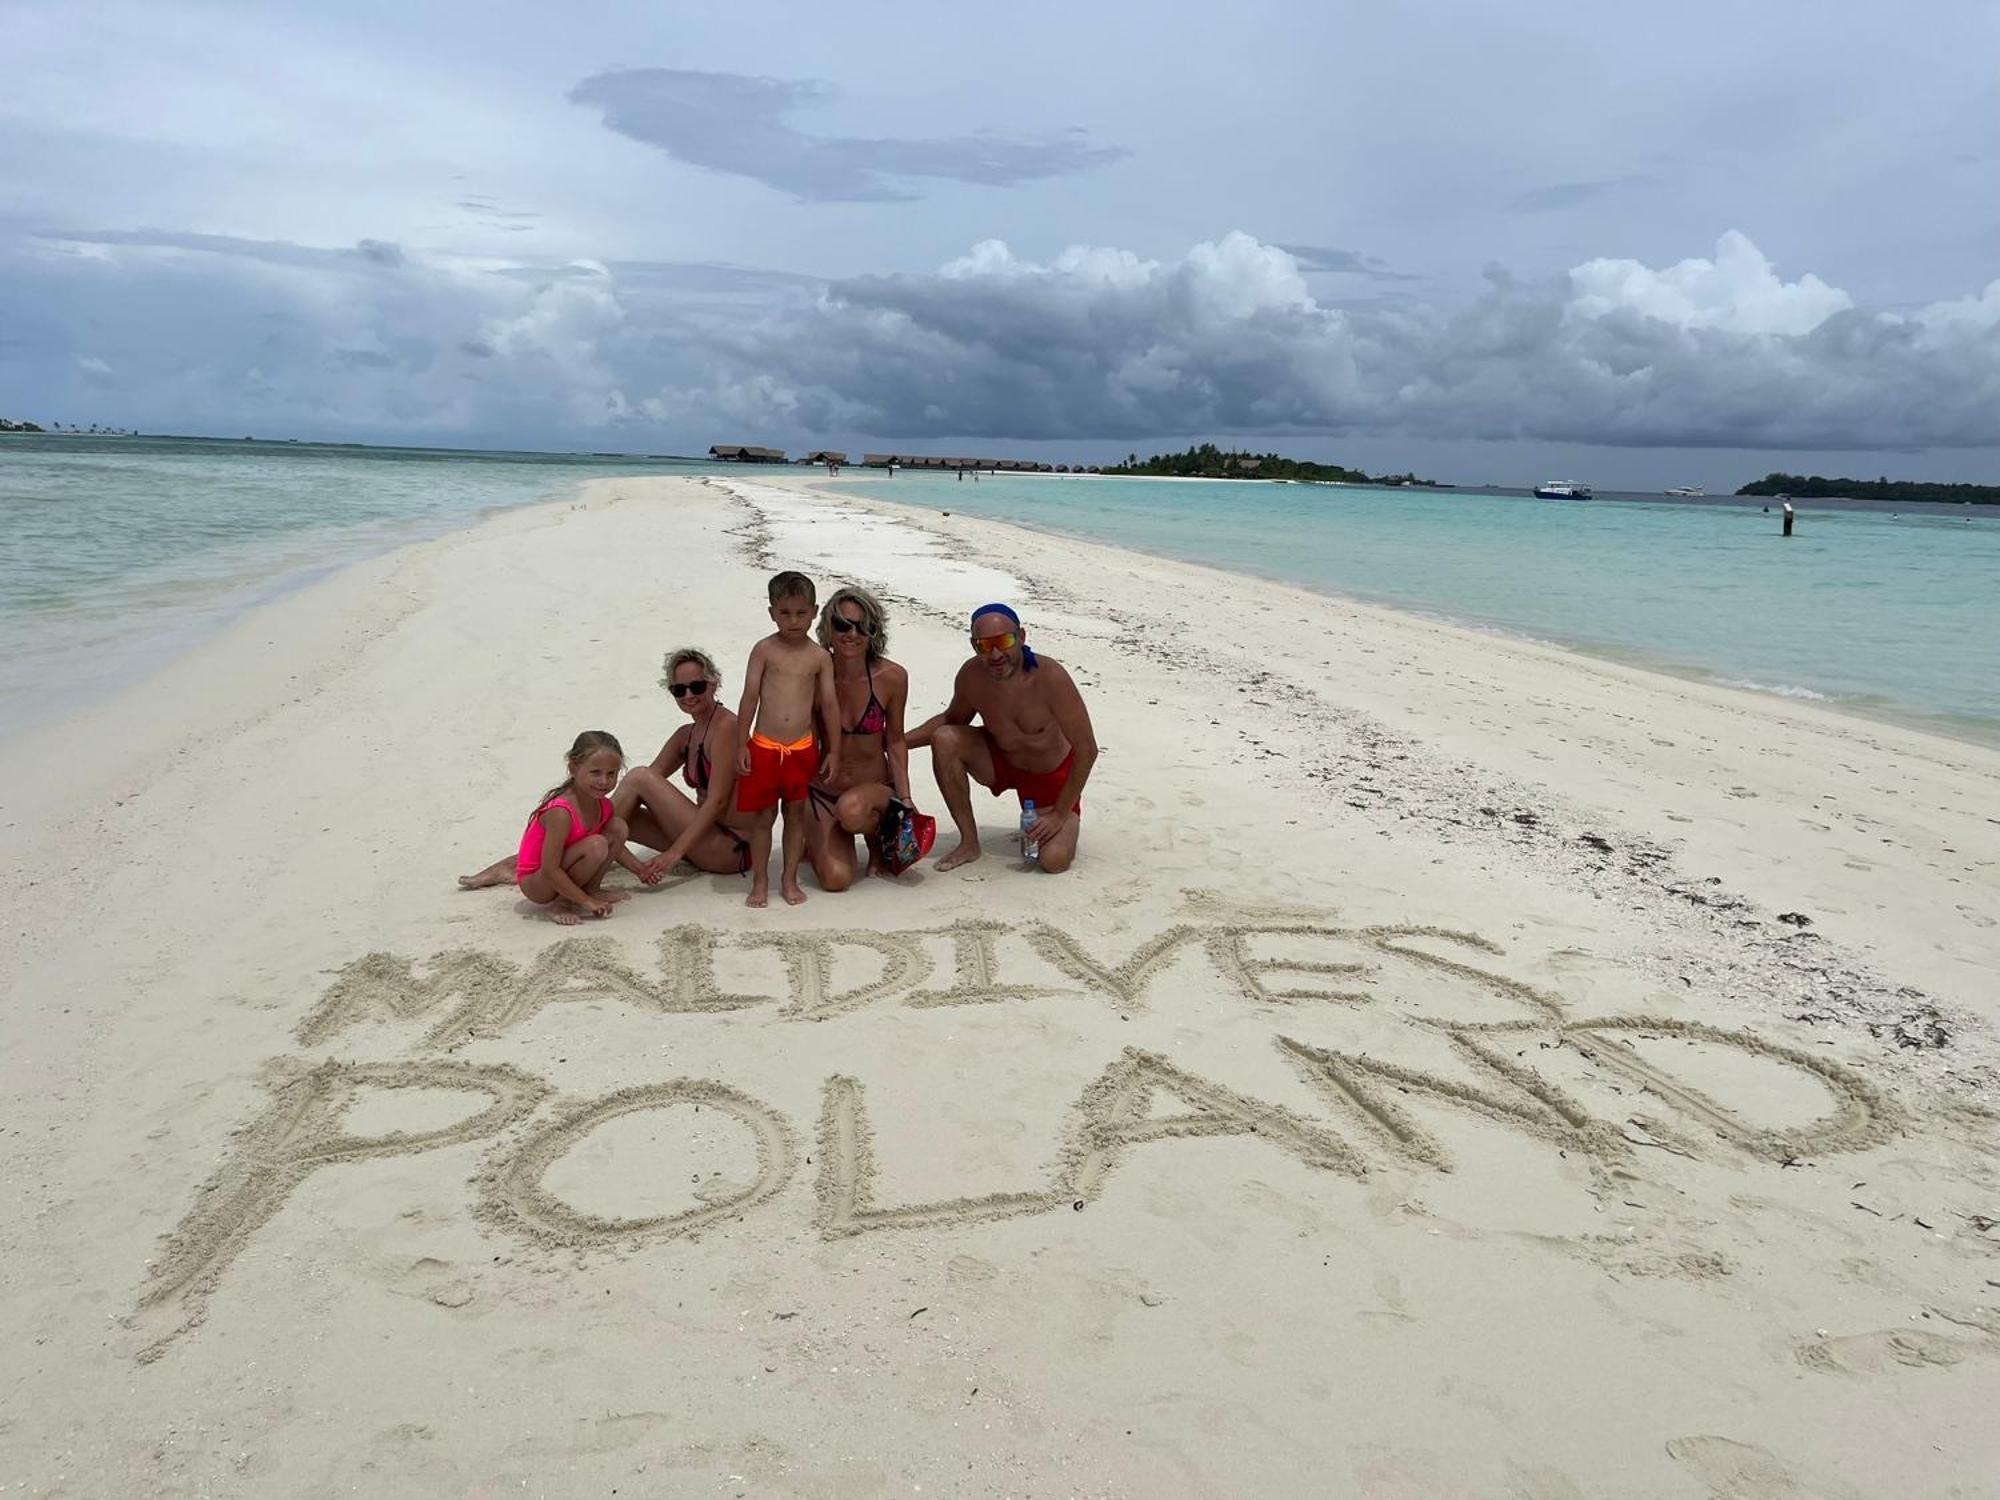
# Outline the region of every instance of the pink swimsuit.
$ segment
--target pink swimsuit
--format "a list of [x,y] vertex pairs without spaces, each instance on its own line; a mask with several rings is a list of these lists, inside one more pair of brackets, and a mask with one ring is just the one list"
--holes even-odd
[[613,807],[609,798],[600,798],[600,815],[594,827],[586,828],[574,802],[569,796],[559,796],[540,806],[531,817],[519,848],[517,859],[517,884],[541,868],[545,837],[540,821],[543,814],[553,808],[560,806],[570,813],[570,824],[564,845],[564,852],[585,838],[602,832],[613,816]]

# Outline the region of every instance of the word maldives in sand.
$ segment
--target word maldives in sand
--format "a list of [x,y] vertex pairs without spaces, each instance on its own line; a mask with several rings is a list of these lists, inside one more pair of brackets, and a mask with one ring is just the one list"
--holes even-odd
[[[661,935],[657,975],[633,970],[606,938],[566,939],[524,967],[480,951],[439,954],[426,965],[372,953],[343,969],[297,1031],[313,1047],[364,1027],[427,1022],[415,1055],[387,1061],[278,1059],[270,1108],[248,1128],[169,1240],[139,1301],[148,1359],[196,1323],[227,1265],[310,1173],[343,1163],[494,1140],[472,1194],[479,1219],[533,1243],[580,1248],[636,1246],[690,1234],[751,1212],[782,1194],[800,1170],[799,1131],[778,1109],[724,1080],[680,1076],[562,1104],[552,1120],[526,1125],[554,1089],[518,1066],[461,1062],[441,1050],[522,1027],[548,1005],[611,1002],[665,1020],[768,1007],[777,1021],[831,1020],[884,1004],[919,1009],[1047,1001],[1107,1004],[1123,1016],[1146,1011],[1167,969],[1192,957],[1204,1005],[1340,1006],[1387,1022],[1383,1037],[1442,1037],[1457,1075],[1274,1033],[1272,1043],[1328,1117],[1358,1134],[1248,1095],[1147,1050],[1127,1047],[1107,1062],[1052,1129],[1059,1144],[1042,1180],[1018,1191],[882,1206],[864,1081],[837,1073],[824,1079],[814,1161],[817,1233],[831,1238],[1083,1208],[1134,1146],[1205,1136],[1248,1136],[1313,1168],[1353,1179],[1386,1164],[1450,1172],[1451,1152],[1411,1111],[1411,1100],[1460,1112],[1580,1156],[1601,1176],[1638,1146],[1656,1146],[1699,1160],[1720,1151],[1755,1163],[1864,1148],[1898,1127],[1895,1108],[1852,1069],[1744,1031],[1654,1015],[1576,1017],[1557,995],[1465,960],[1502,951],[1480,935],[1421,925],[1360,926],[1238,913],[1174,925],[1114,959],[1047,922],[1012,928],[975,920],[913,930],[719,935],[687,925]],[[615,1219],[577,1210],[547,1188],[549,1169],[601,1126],[641,1111],[710,1109],[737,1122],[755,1151],[754,1178],[673,1214]],[[1761,1126],[1631,1043],[1662,1038],[1719,1048],[1795,1072],[1831,1100],[1826,1114],[1783,1130]],[[437,1129],[366,1136],[342,1133],[342,1118],[368,1090],[462,1090],[484,1105]],[[1691,1131],[1621,1109],[1613,1119],[1523,1060],[1530,1043],[1572,1050],[1620,1087],[1652,1096],[1693,1126]],[[782,976],[759,990],[724,991],[715,975],[721,948],[772,951]],[[1430,991],[1445,1008],[1504,1002],[1512,1018],[1481,1021],[1400,1009]],[[836,988],[836,969],[860,956],[876,971],[866,982]],[[950,981],[931,985],[935,949],[951,953]],[[1039,961],[1041,983],[1019,974],[1022,961]]]

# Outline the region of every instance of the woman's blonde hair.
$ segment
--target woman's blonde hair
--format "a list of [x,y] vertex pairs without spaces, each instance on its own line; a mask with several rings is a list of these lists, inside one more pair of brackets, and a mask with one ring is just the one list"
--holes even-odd
[[885,611],[873,595],[858,586],[843,586],[832,593],[821,612],[817,633],[819,644],[831,650],[834,632],[831,624],[841,604],[851,602],[860,609],[863,622],[869,631],[865,653],[867,660],[872,663],[886,655],[888,639]]
[[683,665],[693,664],[698,666],[709,681],[714,684],[720,684],[721,675],[713,660],[702,649],[691,647],[682,647],[671,652],[664,658],[664,674],[661,680],[661,687],[672,686],[675,672]]

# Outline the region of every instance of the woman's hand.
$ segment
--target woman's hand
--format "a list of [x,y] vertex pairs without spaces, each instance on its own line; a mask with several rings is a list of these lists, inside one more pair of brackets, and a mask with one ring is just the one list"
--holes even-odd
[[657,884],[686,857],[686,848],[680,840],[648,862],[640,872],[640,877],[648,886]]

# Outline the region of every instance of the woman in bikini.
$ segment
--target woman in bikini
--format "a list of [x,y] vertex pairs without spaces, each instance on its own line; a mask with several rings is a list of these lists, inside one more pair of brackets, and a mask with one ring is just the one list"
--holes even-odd
[[871,843],[892,798],[911,806],[904,721],[909,686],[906,669],[884,656],[887,643],[886,617],[880,603],[864,589],[850,586],[837,589],[824,604],[817,629],[817,640],[832,653],[837,700],[842,718],[842,754],[837,781],[810,788],[815,817],[808,834],[807,853],[822,887],[830,892],[848,889],[860,873],[855,837],[870,843],[869,872],[879,868],[879,853]]
[[[667,656],[662,682],[691,721],[674,733],[649,765],[628,771],[611,796],[614,813],[626,823],[628,843],[664,851],[641,867],[641,879],[653,884],[683,858],[708,873],[733,874],[748,870],[749,846],[735,826],[734,802],[736,714],[719,702],[720,675],[706,652],[684,647]],[[475,875],[460,877],[460,885],[471,889],[515,880],[515,857],[508,855]],[[671,782],[676,771],[682,775],[693,799]]]
[[[709,873],[741,873],[749,869],[749,846],[737,824],[734,794],[737,715],[719,701],[720,673],[706,652],[684,647],[668,655],[663,683],[692,722],[677,730],[650,764],[627,773],[612,799],[630,825],[630,840],[663,852],[645,865],[643,878],[654,881],[683,859]],[[694,796],[693,800],[671,781],[677,770]]]

